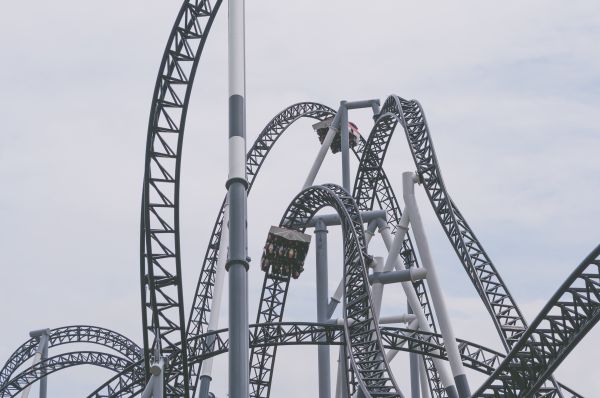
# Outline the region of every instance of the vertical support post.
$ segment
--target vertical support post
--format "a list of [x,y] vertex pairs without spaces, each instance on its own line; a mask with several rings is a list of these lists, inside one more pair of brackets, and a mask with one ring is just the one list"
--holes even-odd
[[[386,261],[386,267],[394,268],[398,270],[404,269],[404,265],[399,255],[399,251],[404,237],[408,230],[408,225],[409,221],[406,208],[398,226],[398,230],[393,240],[387,223],[379,229],[388,252],[388,258]],[[407,300],[418,320],[418,329],[431,333],[434,331],[430,327],[420,303],[412,282],[400,282],[405,293]],[[433,358],[433,361],[449,398],[459,398],[457,388],[445,361],[438,358]]]
[[[40,338],[40,343],[42,350],[41,354],[41,359],[42,363],[48,359],[48,341],[49,335],[47,330]],[[48,380],[46,375],[40,381],[40,389],[39,394],[40,398],[47,398],[47,382]]]
[[350,398],[348,388],[348,373],[346,365],[346,360],[345,345],[341,345],[339,349],[338,368],[337,376],[336,393],[335,398]]
[[[419,358],[418,354],[414,353],[410,353],[409,356],[410,373],[411,387],[411,398],[420,398],[420,394],[419,365]],[[408,304],[407,306],[408,314],[413,314],[412,307]]]
[[[328,231],[324,222],[318,219],[314,231],[316,238],[316,283],[317,289],[316,293],[317,305],[317,321],[322,323],[328,320],[328,269],[327,246],[327,235]],[[330,398],[331,394],[330,379],[330,349],[328,345],[318,345],[318,366],[319,388],[319,398]]]
[[[229,244],[229,198],[227,197],[224,207],[224,211],[221,232],[216,270],[215,281],[213,289],[213,299],[211,309],[209,322],[207,328],[208,332],[217,330],[219,326],[220,309],[222,301],[225,271],[225,266]],[[203,360],[200,376],[199,398],[209,398],[210,384],[212,380],[212,373],[213,357]],[[207,346],[214,344],[214,337],[209,337],[207,341]]]
[[339,109],[334,117],[327,133],[319,150],[307,177],[304,184],[302,189],[305,189],[313,185],[315,178],[330,147],[339,128],[340,111]]
[[249,394],[249,340],[247,271],[249,267],[247,252],[247,196],[246,157],[245,72],[245,0],[229,0],[228,21],[229,121],[229,173],[227,185],[230,204],[229,255],[226,267],[229,273],[229,380],[229,398],[247,398]]
[[403,175],[403,194],[406,207],[406,213],[408,214],[423,267],[427,270],[427,282],[431,292],[431,296],[436,312],[444,342],[448,354],[448,358],[458,392],[460,398],[469,398],[471,394],[455,336],[450,320],[445,300],[430,251],[414,193],[414,186],[418,176],[411,172],[405,172]]
[[421,393],[423,397],[424,398],[430,398],[430,390],[428,381],[427,377],[427,373],[423,356],[420,356],[419,360],[420,374],[420,379]]
[[340,118],[341,151],[342,165],[342,185],[345,190],[349,193],[351,193],[350,180],[350,168],[349,141],[348,118],[348,109],[346,105],[346,101],[341,101],[340,103],[339,112],[341,113]]

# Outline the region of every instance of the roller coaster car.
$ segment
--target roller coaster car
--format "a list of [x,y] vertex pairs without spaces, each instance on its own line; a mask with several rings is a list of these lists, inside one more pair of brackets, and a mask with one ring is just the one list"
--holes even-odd
[[280,227],[272,226],[269,232],[263,252],[261,260],[261,267],[264,272],[270,272],[275,275],[298,278],[304,269],[303,265],[311,240],[311,236],[298,231]]
[[[322,144],[326,136],[330,126],[334,118],[331,117],[313,125],[313,129],[317,132],[321,145]],[[352,147],[356,146],[360,138],[360,134],[357,127],[354,123],[350,122],[348,123],[349,139],[349,146]],[[335,135],[330,148],[333,154],[337,153],[341,151],[341,135],[339,129]]]

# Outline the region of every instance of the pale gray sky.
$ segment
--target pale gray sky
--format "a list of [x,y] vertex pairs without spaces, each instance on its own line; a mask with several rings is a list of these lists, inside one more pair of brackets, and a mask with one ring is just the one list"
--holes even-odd
[[[382,98],[392,93],[419,100],[425,109],[448,189],[489,254],[530,321],[576,265],[598,244],[600,147],[600,4],[594,1],[508,1],[498,5],[473,1],[433,4],[388,0],[375,2],[335,1],[274,2],[262,0],[247,3],[248,145],[275,113],[295,102],[309,100],[335,107],[340,100]],[[148,111],[160,58],[180,2],[151,0],[87,2],[60,0],[49,2],[0,2],[0,113],[1,119],[0,176],[5,186],[0,201],[1,303],[0,363],[27,338],[28,330],[74,324],[97,324],[117,330],[141,343],[138,267],[139,208]],[[182,246],[186,303],[189,307],[206,243],[224,192],[227,118],[226,45],[226,10],[223,6],[207,44],[195,84],[186,131],[182,183]],[[318,145],[307,121],[290,130],[269,157],[250,197],[250,256],[258,259],[268,226],[277,223],[289,201],[300,187]],[[459,337],[500,348],[493,326],[422,194],[420,203]],[[316,391],[316,349],[283,348],[279,360],[273,396],[299,397]],[[600,392],[598,332],[593,330],[556,372],[561,380],[590,398]],[[50,378],[50,396],[78,397],[101,383],[110,373],[90,368],[65,371]],[[288,319],[314,320],[314,274],[310,266],[290,292]],[[403,136],[396,134],[385,166],[398,192],[400,172],[413,169]],[[255,314],[262,274],[255,265],[250,271],[250,319]],[[339,276],[339,234],[331,232],[331,288]],[[329,158],[318,182],[339,182],[339,158]],[[401,294],[386,292],[386,311],[393,314],[395,305],[404,306]],[[366,134],[371,128],[368,114],[358,112],[350,116]],[[215,375],[217,396],[225,397],[226,374]],[[401,358],[395,367],[402,386],[407,361]],[[471,374],[474,385],[483,380]]]

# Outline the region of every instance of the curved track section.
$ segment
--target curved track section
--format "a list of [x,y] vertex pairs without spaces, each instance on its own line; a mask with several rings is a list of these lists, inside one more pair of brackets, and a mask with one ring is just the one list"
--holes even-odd
[[[272,324],[252,324],[250,332],[250,347],[255,348],[274,346],[299,345],[344,345],[344,326],[314,323],[284,322]],[[447,360],[446,353],[441,335],[394,327],[386,327],[381,329],[382,341],[385,349],[397,350],[431,356]],[[142,360],[130,365],[117,375],[90,394],[88,398],[125,397],[134,396],[144,388],[144,381],[142,368]],[[459,349],[465,366],[490,376],[504,358],[503,354],[471,342],[459,339]],[[227,339],[228,335],[228,329],[222,329],[196,336],[189,340],[201,348],[199,356],[189,356],[190,364],[200,363],[207,358],[226,353],[229,347]]]
[[[507,351],[513,347],[527,327],[526,321],[495,267],[466,221],[446,191],[424,113],[420,104],[414,100],[408,101],[396,96],[389,96],[382,108],[381,117],[395,116],[404,129],[416,167],[428,197],[443,228],[473,284],[492,318]],[[377,130],[375,136],[369,138],[372,144],[366,149],[371,159],[365,165],[367,173],[370,168],[382,167],[391,136],[395,128]],[[562,396],[560,385],[551,379],[556,389],[554,394]],[[569,395],[567,390],[564,395]]]
[[[279,226],[300,231],[304,231],[309,220],[322,208],[331,207],[336,211],[342,221],[342,228],[344,247],[344,334],[351,371],[355,377],[352,385],[353,393],[360,390],[368,397],[387,396],[392,397],[401,395],[387,363],[379,329],[372,310],[367,272],[364,258],[367,254],[360,214],[353,198],[340,187],[330,184],[322,186],[308,187],[295,197],[282,218]],[[270,323],[282,321],[290,278],[266,274],[264,281],[257,323]],[[277,346],[254,348],[251,354],[250,375],[251,397],[269,397],[274,362]]]
[[585,335],[600,319],[600,245],[573,272],[542,310],[502,364],[474,395],[476,397],[528,397],[537,391],[568,354]]
[[[188,351],[188,356],[197,356],[202,352],[193,337],[207,332],[209,317],[214,290],[214,285],[224,213],[224,202],[223,202],[214,225],[202,266],[187,327]],[[260,169],[274,145],[284,132],[296,121],[303,118],[313,119],[321,121],[333,115],[335,111],[327,106],[310,102],[303,102],[289,106],[275,116],[263,129],[248,152],[246,162],[247,166],[248,194],[250,192]],[[201,362],[197,362],[189,368],[190,375],[193,391],[196,389]]]
[[112,370],[116,372],[120,372],[132,363],[129,360],[110,354],[100,352],[88,351],[82,351],[80,352],[73,352],[57,355],[49,358],[24,371],[13,378],[0,390],[0,397],[13,397],[29,385],[47,375],[70,367],[82,365],[92,365],[101,367]]
[[[76,325],[57,328],[50,331],[48,343],[49,348],[65,344],[74,343],[87,343],[98,344],[115,351],[119,353],[125,358],[133,362],[142,358],[142,351],[140,347],[131,340],[124,336],[111,330],[99,327],[86,325]],[[0,372],[0,388],[6,384],[16,369],[25,364],[25,362],[34,356],[38,345],[38,339],[32,338],[27,341],[18,348],[10,357]]]
[[[360,161],[356,176],[353,195],[360,210],[365,211],[373,209],[376,199],[381,209],[385,210],[387,215],[387,221],[392,233],[396,233],[402,214],[398,201],[383,169],[381,153],[385,153],[389,144],[391,136],[400,120],[398,115],[390,113],[385,113],[378,116],[361,153]],[[447,392],[442,383],[431,357],[424,357],[425,367],[428,377],[430,390],[433,396],[443,398],[447,397]],[[413,283],[418,298],[425,315],[433,331],[438,331],[429,301],[427,288],[423,280]],[[400,255],[406,268],[419,266],[409,233],[407,233],[402,245]]]
[[[210,29],[222,0],[185,0],[175,22],[164,51],[155,87],[150,113],[147,139],[141,221],[140,258],[142,312],[146,375],[149,371],[149,362],[152,352],[151,346],[159,344],[163,355],[173,358],[185,346],[186,333],[183,301],[180,250],[179,201],[180,170],[182,143],[190,95],[199,60]],[[189,397],[189,381],[187,359],[187,353],[184,349],[180,363],[171,363],[166,368],[168,380],[165,387],[166,395],[176,397]]]

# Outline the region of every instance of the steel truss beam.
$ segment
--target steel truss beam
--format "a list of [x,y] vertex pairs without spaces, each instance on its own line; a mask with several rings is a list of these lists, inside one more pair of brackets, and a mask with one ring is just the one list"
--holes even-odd
[[[87,343],[98,344],[117,352],[130,361],[134,362],[142,358],[142,351],[140,347],[128,338],[118,333],[108,329],[94,326],[84,325],[75,325],[51,329],[48,342],[49,347],[54,347],[65,344],[74,343]],[[31,338],[19,347],[10,357],[0,372],[0,389],[8,382],[13,372],[35,355],[38,344],[37,338]]]
[[[470,227],[448,194],[445,187],[423,110],[418,102],[414,100],[408,101],[396,96],[390,96],[385,102],[380,113],[380,118],[385,118],[387,123],[391,128],[374,129],[365,152],[368,152],[368,161],[364,164],[365,173],[381,167],[385,158],[390,139],[398,123],[403,127],[417,170],[429,199],[442,226],[466,271],[493,320],[503,343],[508,351],[515,344],[526,329],[527,324],[519,309],[499,274]],[[563,389],[560,384],[551,379],[556,396],[567,396],[570,392]]]
[[[348,368],[352,373],[351,393],[362,391],[367,397],[374,396],[401,396],[386,359],[379,328],[372,309],[365,257],[367,253],[360,213],[353,198],[340,187],[332,184],[321,186],[313,186],[304,190],[294,198],[281,220],[279,226],[300,231],[304,231],[309,220],[323,207],[332,207],[341,218],[344,247],[344,329],[347,355],[350,366]],[[256,323],[272,323],[281,321],[290,280],[286,277],[266,274]],[[251,397],[267,397],[269,393],[276,350],[277,346],[253,348],[251,356]]]
[[529,397],[539,389],[545,381],[574,347],[600,319],[600,246],[597,246],[575,270],[552,297],[514,347],[508,356],[485,383],[473,396],[477,397]]
[[158,344],[163,355],[172,358],[181,353],[181,362],[169,363],[165,372],[169,381],[165,388],[166,397],[189,397],[189,380],[186,350],[180,351],[185,346],[186,333],[181,271],[179,213],[179,193],[181,152],[189,99],[199,60],[212,24],[222,0],[185,0],[176,19],[164,51],[155,86],[149,119],[146,152],[141,221],[140,253],[141,291],[145,368],[146,376],[149,371],[149,362],[153,353],[152,346]]
[[[344,344],[344,327],[339,325],[312,323],[285,322],[268,324],[254,324],[250,326],[250,347],[255,348],[274,346],[301,345],[340,345]],[[446,353],[441,335],[394,327],[383,327],[381,331],[382,341],[385,349],[417,353],[426,356],[433,356],[447,360]],[[125,397],[135,396],[144,388],[144,381],[141,370],[143,365],[141,360],[124,370],[90,394],[88,398]],[[471,342],[459,339],[459,346],[464,365],[479,372],[490,375],[504,358],[503,354]],[[222,329],[196,336],[188,341],[201,348],[198,355],[189,357],[190,364],[197,364],[210,357],[226,353],[229,346],[227,338],[229,329]],[[135,374],[141,375],[136,379]],[[135,366],[139,368],[136,373]]]
[[[71,352],[54,356],[47,359],[25,370],[6,383],[0,390],[0,397],[13,397],[29,385],[50,374],[70,367],[82,365],[92,365],[102,367],[117,372],[121,372],[126,368],[132,364],[130,360],[114,355],[106,353],[91,351],[81,351],[79,352]],[[137,377],[139,378],[143,377],[142,368],[138,366]]]

